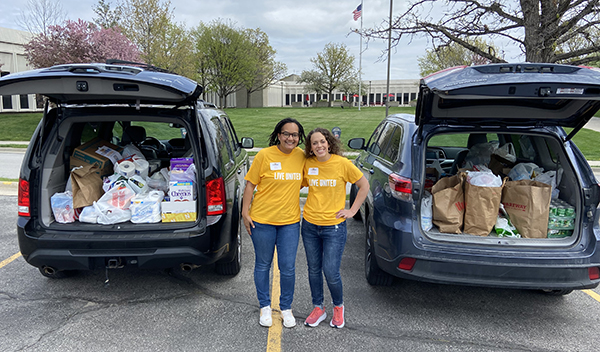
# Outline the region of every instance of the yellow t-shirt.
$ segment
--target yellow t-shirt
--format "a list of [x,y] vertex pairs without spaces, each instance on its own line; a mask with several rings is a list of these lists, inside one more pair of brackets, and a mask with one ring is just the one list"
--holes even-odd
[[322,162],[318,161],[316,157],[312,157],[308,158],[305,164],[303,173],[304,177],[303,185],[309,188],[307,199],[304,209],[303,216],[306,220],[313,224],[320,226],[329,226],[338,224],[344,221],[344,217],[336,219],[336,212],[345,208],[346,194],[346,182],[355,183],[363,176],[363,173],[345,157],[334,154],[332,154],[329,160]]
[[280,151],[276,145],[263,149],[257,153],[244,180],[249,181],[257,186],[254,198],[251,204],[250,213],[252,220],[260,223],[274,225],[287,225],[300,221],[299,194],[302,182],[302,172],[306,158],[302,149],[296,147],[289,155]]

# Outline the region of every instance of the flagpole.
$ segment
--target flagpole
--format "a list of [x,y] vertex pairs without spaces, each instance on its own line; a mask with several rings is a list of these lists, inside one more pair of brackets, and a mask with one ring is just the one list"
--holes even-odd
[[359,35],[360,35],[359,61],[359,101],[358,108],[359,112],[361,110],[362,100],[362,57],[363,29],[363,13],[364,15],[363,1],[361,0],[361,15],[360,17],[361,23]]
[[392,8],[393,0],[390,0],[389,26],[388,39],[388,58],[387,67],[387,80],[386,93],[387,97],[386,102],[386,117],[388,116],[389,110],[390,92],[389,94],[390,79],[390,75],[391,53],[391,43],[392,21]]

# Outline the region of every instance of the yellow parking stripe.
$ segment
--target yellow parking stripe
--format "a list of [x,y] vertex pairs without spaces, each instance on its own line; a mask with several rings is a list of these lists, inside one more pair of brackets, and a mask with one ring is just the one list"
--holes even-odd
[[600,302],[600,295],[593,291],[588,289],[582,291],[587,294],[593,298],[597,301]]
[[280,283],[280,273],[278,267],[277,253],[275,251],[272,265],[273,269],[273,273],[271,293],[271,303],[273,322],[272,326],[269,328],[267,348],[267,352],[281,352],[282,319],[279,309]]
[[18,252],[9,258],[4,260],[5,261],[0,262],[0,268],[1,268],[7,265],[22,255],[20,254],[22,253]]

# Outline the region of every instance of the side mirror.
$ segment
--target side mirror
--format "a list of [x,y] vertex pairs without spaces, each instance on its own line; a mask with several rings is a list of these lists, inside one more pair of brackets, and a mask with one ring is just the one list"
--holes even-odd
[[353,138],[348,141],[348,147],[352,149],[359,150],[363,150],[365,146],[365,139],[363,138]]
[[242,137],[241,140],[241,147],[247,149],[252,149],[254,146],[254,141],[252,138],[248,137]]

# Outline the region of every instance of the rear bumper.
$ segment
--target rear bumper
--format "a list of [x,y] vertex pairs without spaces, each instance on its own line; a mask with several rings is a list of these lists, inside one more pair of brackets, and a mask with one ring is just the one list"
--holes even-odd
[[[415,241],[413,234],[379,226],[377,230],[379,236],[386,232],[391,235],[384,241],[390,246],[382,247],[375,241],[374,251],[378,265],[384,271],[397,277],[429,282],[438,283],[523,289],[584,289],[593,288],[599,285],[600,279],[589,280],[589,268],[600,267],[600,252],[597,247],[598,243],[592,240],[588,243],[588,247],[578,251],[573,248],[563,251],[555,249],[547,252],[543,252],[524,249],[520,251],[504,248],[484,249],[466,246],[462,251],[456,247],[444,250],[445,246],[438,243],[424,244],[425,240]],[[400,261],[405,258],[413,258],[417,260],[411,270],[399,269]]]
[[25,219],[19,219],[17,229],[20,250],[25,260],[30,264],[37,267],[49,266],[57,270],[93,270],[106,267],[110,263],[120,266],[129,266],[146,269],[151,268],[165,268],[177,266],[183,263],[195,265],[204,265],[214,263],[224,255],[227,245],[215,250],[211,248],[211,227],[193,227],[177,231],[153,232],[119,232],[99,234],[86,232],[77,232],[61,233],[57,231],[48,231],[39,237],[28,233]]

